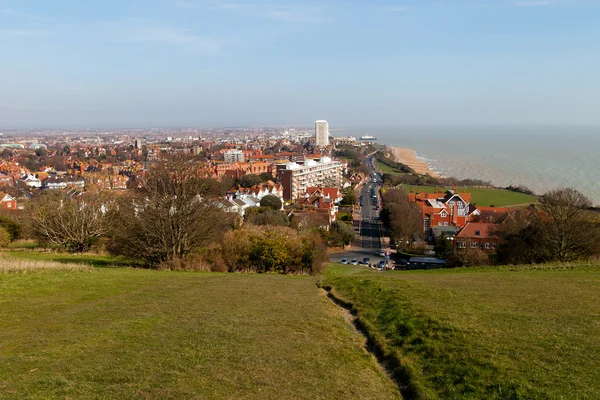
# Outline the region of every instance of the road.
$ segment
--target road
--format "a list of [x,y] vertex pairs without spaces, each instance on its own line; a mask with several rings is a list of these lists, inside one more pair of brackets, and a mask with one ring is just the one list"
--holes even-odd
[[[360,189],[360,197],[362,198],[361,215],[361,220],[354,226],[358,237],[353,244],[353,250],[334,254],[331,257],[331,261],[338,262],[343,258],[362,260],[365,257],[369,257],[371,263],[375,263],[385,258],[377,255],[382,248],[381,242],[382,232],[382,228],[379,216],[380,200],[379,189],[382,176],[376,171],[372,155],[365,160],[371,171],[370,180]],[[374,192],[377,198],[372,197]]]

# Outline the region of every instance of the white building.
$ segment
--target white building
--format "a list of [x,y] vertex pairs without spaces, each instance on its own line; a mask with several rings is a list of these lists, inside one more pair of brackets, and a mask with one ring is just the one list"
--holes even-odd
[[329,144],[329,126],[327,121],[323,120],[319,120],[315,122],[315,131],[316,147],[327,147]]
[[244,154],[242,150],[232,149],[227,151],[224,154],[224,159],[226,164],[231,164],[237,162],[244,162]]
[[286,164],[285,169],[278,170],[277,177],[283,188],[283,196],[285,200],[294,200],[305,193],[309,187],[329,187],[340,188],[342,184],[342,169],[343,165],[341,162],[332,160],[328,157],[322,157],[319,162],[312,160],[308,160],[303,166],[293,162]]

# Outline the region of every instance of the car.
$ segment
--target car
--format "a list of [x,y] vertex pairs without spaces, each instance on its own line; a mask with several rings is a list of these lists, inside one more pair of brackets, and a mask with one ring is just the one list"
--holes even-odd
[[354,260],[351,260],[350,264],[353,265],[358,265],[358,260],[356,259],[352,259]]
[[348,259],[346,258],[342,258],[340,262],[342,263],[340,264],[348,264]]
[[380,257],[385,257],[386,255],[385,251],[383,250],[379,250],[381,251],[378,251],[377,255]]
[[363,260],[359,260],[358,263],[359,265],[363,265],[368,264]]
[[362,261],[364,262],[362,263],[368,264],[370,262],[370,258],[368,257],[364,257]]

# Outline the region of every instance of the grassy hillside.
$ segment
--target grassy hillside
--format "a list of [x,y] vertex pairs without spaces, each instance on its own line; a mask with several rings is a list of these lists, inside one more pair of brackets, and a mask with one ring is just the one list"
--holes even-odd
[[374,159],[377,170],[381,172],[381,173],[396,174],[402,174],[404,173],[395,168],[389,166],[375,159]]
[[[497,207],[535,203],[539,200],[536,196],[500,189],[475,188],[469,187],[461,187],[457,190],[472,193],[472,202],[480,206],[489,206],[493,205]],[[422,186],[404,185],[403,188],[407,194],[411,189],[415,192],[419,191],[427,193],[442,192],[453,188],[443,188],[431,186]]]
[[322,283],[333,286],[333,293],[352,303],[357,315],[389,357],[397,357],[401,374],[407,375],[416,386],[441,398],[534,398],[547,399],[570,398],[600,398],[600,296],[600,264],[579,264],[571,267],[549,266],[539,269],[525,267],[426,271],[396,271],[376,273],[353,267],[329,267]]
[[369,354],[364,351],[361,336],[353,330],[335,305],[317,289],[314,278],[264,275],[177,273],[119,268],[84,268],[82,272],[67,270],[0,274],[0,398],[77,399],[168,399],[199,398],[222,399],[391,399],[399,397],[397,389]]

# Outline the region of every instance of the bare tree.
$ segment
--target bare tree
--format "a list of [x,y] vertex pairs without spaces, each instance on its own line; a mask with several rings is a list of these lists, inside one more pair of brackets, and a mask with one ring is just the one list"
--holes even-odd
[[541,200],[541,234],[553,258],[559,261],[568,261],[596,254],[599,250],[600,236],[600,230],[597,223],[592,222],[589,209],[592,205],[591,200],[577,190],[570,188],[553,190],[546,193]]
[[65,196],[61,193],[43,195],[30,204],[29,213],[31,229],[35,236],[46,242],[52,243],[72,252],[81,252],[89,250],[93,243],[107,233],[107,228],[104,215],[106,198],[98,194],[86,194],[82,196]]
[[185,159],[170,159],[151,168],[142,182],[141,189],[129,196],[124,196],[110,215],[111,227],[111,241],[108,248],[111,252],[143,260],[154,265],[165,261],[184,257],[195,249],[205,247],[218,239],[233,220],[233,216],[224,212],[205,197],[211,189],[206,181],[199,177],[196,164]]
[[407,196],[400,190],[392,189],[387,191],[383,198],[384,206],[381,215],[382,221],[389,231],[391,236],[395,238],[397,242],[402,243],[408,242],[410,248],[418,236],[422,235],[422,217],[419,207],[414,203],[409,202]]

